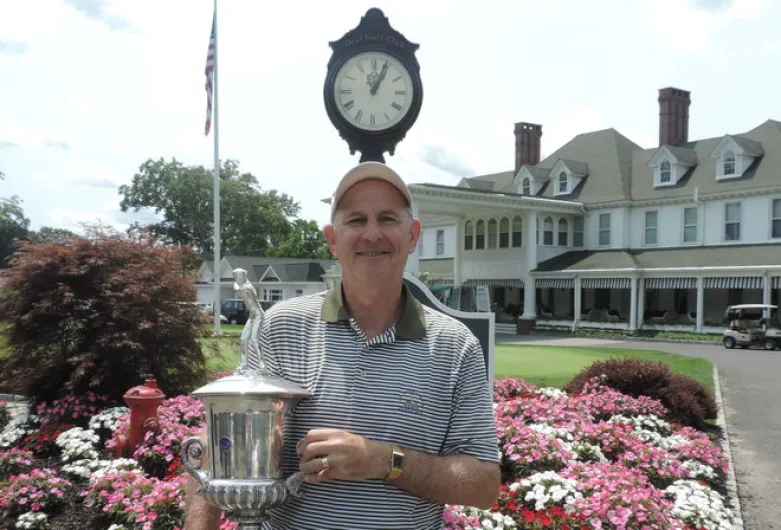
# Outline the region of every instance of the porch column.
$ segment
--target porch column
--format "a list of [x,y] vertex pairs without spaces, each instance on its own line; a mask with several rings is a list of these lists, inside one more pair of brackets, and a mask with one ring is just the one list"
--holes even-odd
[[459,219],[456,225],[455,246],[454,251],[453,274],[453,284],[457,286],[462,283],[461,276],[461,272],[462,268],[461,263],[463,252],[464,238],[463,221]]
[[638,278],[632,277],[630,280],[630,306],[629,329],[631,331],[637,330],[638,303]]
[[701,333],[704,331],[704,277],[698,277],[697,280],[696,311],[696,332]]
[[[762,303],[766,305],[771,304],[772,296],[772,278],[769,273],[770,272],[765,272],[763,276],[763,294]],[[770,317],[770,313],[768,309],[764,309],[763,312],[763,316],[767,321]]]
[[530,272],[536,268],[537,262],[537,211],[529,211],[524,215],[523,224],[523,241],[526,273],[524,281],[524,312],[521,318],[528,319],[536,319],[536,290],[535,279],[531,276]]
[[[418,241],[416,247],[411,254],[408,255],[405,271],[417,277],[420,271],[419,265],[420,247],[420,241]],[[412,207],[413,211],[413,218],[419,218],[419,211],[417,205],[414,203]],[[423,235],[422,230],[420,235],[421,239]]]
[[581,287],[581,278],[577,277],[574,280],[574,297],[573,320],[573,324],[575,328],[580,326],[582,308]]
[[645,285],[645,278],[638,278],[637,315],[636,329],[642,329],[644,324],[645,312],[645,296],[646,292]]

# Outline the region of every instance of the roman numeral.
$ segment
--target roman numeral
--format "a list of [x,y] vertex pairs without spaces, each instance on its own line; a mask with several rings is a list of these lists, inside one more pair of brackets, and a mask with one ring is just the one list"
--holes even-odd
[[361,63],[359,61],[356,66],[361,73],[365,73],[365,71]]
[[386,114],[388,113],[384,113],[384,116],[388,122],[390,121],[390,117]]
[[344,108],[347,110],[349,110],[354,106],[354,102],[352,99],[344,104]]
[[345,75],[346,78],[351,80],[355,81],[355,78],[351,77],[352,76]]
[[397,78],[392,79],[393,84],[394,83],[402,79],[402,77],[400,76],[395,77]]
[[402,106],[395,102],[391,104],[391,108],[392,106],[395,110],[400,111],[402,108]]
[[372,69],[375,70],[377,69],[377,60],[376,58],[372,58],[371,61]]
[[375,116],[376,115],[372,114],[370,116],[370,124],[371,126],[375,126]]
[[395,95],[406,95],[406,90],[396,90],[395,93]]
[[340,92],[342,94],[352,94],[352,89],[341,89]]
[[358,110],[355,117],[356,121],[360,123],[362,116],[362,110]]

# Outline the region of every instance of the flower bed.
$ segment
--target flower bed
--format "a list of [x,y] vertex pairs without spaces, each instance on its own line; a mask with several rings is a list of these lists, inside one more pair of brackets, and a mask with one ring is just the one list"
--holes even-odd
[[634,398],[620,394],[592,379],[581,394],[572,395],[553,389],[538,389],[524,381],[505,379],[495,383],[497,431],[502,449],[503,486],[498,500],[489,511],[460,506],[446,506],[445,521],[447,530],[496,529],[626,530],[633,529],[728,530],[734,527],[734,514],[725,501],[725,481],[728,463],[717,443],[705,433],[665,422],[666,411],[659,402],[645,397]]
[[[631,529],[730,530],[735,518],[725,499],[726,458],[708,434],[664,421],[666,411],[659,402],[645,397],[631,398],[592,381],[576,396],[551,388],[538,388],[522,380],[504,379],[495,383],[496,427],[502,453],[503,486],[496,504],[489,510],[447,505],[444,518],[447,530],[492,529],[615,530]],[[165,400],[159,409],[161,429],[148,435],[130,459],[112,456],[120,435],[128,433],[128,410],[93,394],[82,398],[68,396],[53,403],[39,405],[26,420],[12,419],[0,433],[0,529],[170,530],[182,528],[185,478],[179,456],[179,443],[204,425],[203,404],[184,395]],[[236,527],[223,519],[221,530]]]

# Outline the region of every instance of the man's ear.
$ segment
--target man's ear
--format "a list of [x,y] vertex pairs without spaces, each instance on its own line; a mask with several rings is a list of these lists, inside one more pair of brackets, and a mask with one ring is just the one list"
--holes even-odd
[[408,253],[411,254],[415,251],[421,234],[422,228],[422,222],[416,218],[412,220],[410,227],[410,235],[409,248]]
[[338,258],[336,250],[335,234],[335,230],[333,224],[326,224],[323,230],[325,239],[333,256],[336,258]]

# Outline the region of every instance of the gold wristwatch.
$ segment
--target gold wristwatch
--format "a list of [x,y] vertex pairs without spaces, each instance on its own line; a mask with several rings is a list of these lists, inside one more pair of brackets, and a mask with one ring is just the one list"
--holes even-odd
[[399,446],[393,445],[390,464],[391,464],[391,468],[390,472],[386,478],[386,480],[394,480],[399,478],[403,474],[405,463],[405,455]]

